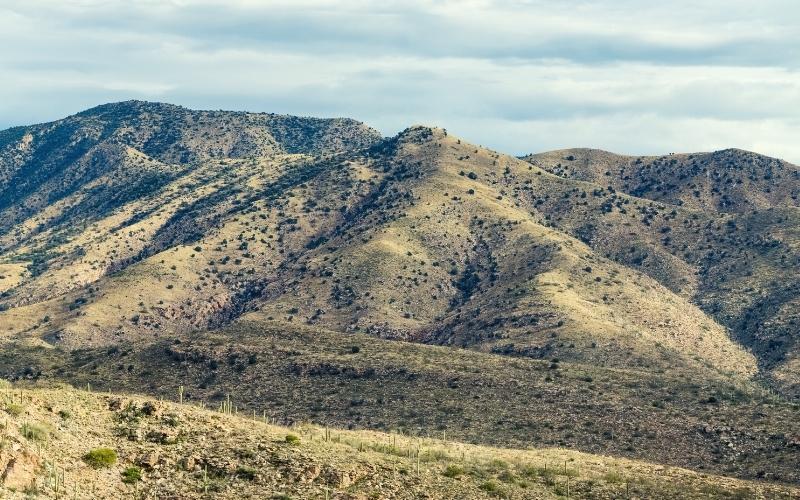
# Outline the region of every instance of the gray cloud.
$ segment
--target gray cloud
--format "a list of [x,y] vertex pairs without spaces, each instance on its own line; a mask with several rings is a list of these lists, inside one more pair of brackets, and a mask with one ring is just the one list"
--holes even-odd
[[356,117],[390,134],[412,123],[439,124],[471,140],[512,153],[569,146],[593,146],[625,152],[651,153],[737,146],[800,161],[796,112],[800,107],[800,9],[794,1],[676,1],[655,5],[635,0],[562,1],[558,2],[511,0],[423,1],[310,0],[280,1],[232,0],[75,0],[9,0],[0,5],[0,127],[53,119],[105,101],[134,98],[168,101],[195,107],[241,109],[311,115]]

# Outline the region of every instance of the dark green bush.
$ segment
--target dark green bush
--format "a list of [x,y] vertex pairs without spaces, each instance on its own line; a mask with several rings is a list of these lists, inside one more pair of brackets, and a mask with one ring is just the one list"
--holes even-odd
[[108,467],[116,463],[117,457],[115,450],[108,448],[98,448],[88,452],[82,459],[89,465],[95,468],[101,468]]
[[454,478],[463,475],[465,471],[460,465],[452,464],[447,466],[447,467],[443,473],[443,475],[447,477]]
[[142,469],[136,466],[132,466],[125,469],[121,474],[123,483],[130,484],[134,484],[142,479]]

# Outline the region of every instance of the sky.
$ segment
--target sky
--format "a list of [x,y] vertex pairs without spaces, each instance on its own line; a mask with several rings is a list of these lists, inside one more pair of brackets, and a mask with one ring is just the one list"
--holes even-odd
[[174,103],[198,109],[230,109],[328,117],[345,116],[361,120],[390,136],[413,124],[437,125],[472,142],[515,155],[569,147],[594,147],[628,154],[663,154],[739,147],[800,163],[800,0],[672,0],[665,2],[622,0],[465,0],[461,1],[395,0],[0,0],[0,128],[54,120],[105,102],[139,99]]

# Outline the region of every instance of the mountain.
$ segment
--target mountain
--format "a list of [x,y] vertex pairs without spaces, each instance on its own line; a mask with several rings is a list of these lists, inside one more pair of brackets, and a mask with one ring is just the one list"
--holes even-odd
[[0,132],[0,375],[16,380],[61,381],[119,392],[170,395],[185,386],[188,400],[216,404],[232,394],[244,410],[354,429],[400,429],[417,434],[445,431],[467,442],[516,447],[560,446],[749,478],[796,483],[800,433],[796,417],[800,387],[798,321],[800,246],[797,166],[739,150],[655,158],[626,157],[593,150],[567,150],[516,158],[468,143],[439,128],[413,126],[388,139],[354,120],[302,118],[266,114],[196,111],[165,104],[128,102],[103,106],[51,123]]
[[[646,210],[630,211],[630,218],[638,218],[645,224],[623,238],[618,224],[611,225],[592,222],[577,226],[567,223],[562,227],[617,262],[644,272],[697,305],[731,332],[733,338],[756,355],[763,374],[771,378],[780,389],[797,397],[800,379],[799,311],[800,283],[798,244],[800,240],[800,167],[775,159],[739,150],[727,150],[709,153],[655,157],[625,157],[597,150],[575,149],[526,156],[526,161],[566,179],[596,182],[612,197],[625,195],[640,196],[653,202]],[[608,211],[625,211],[622,207],[612,204]]]
[[728,149],[709,153],[675,154],[660,156],[625,156],[594,149],[568,149],[524,156],[523,159],[565,178],[585,181],[613,188],[631,195],[665,203],[705,211],[739,213],[762,209],[785,207],[800,208],[800,167],[781,160],[738,149]]
[[331,120],[262,114],[221,112],[197,112],[171,105],[132,101],[100,106],[56,122],[30,127],[19,127],[5,131],[0,136],[0,205],[4,232],[47,207],[56,204],[70,203],[69,209],[59,214],[64,223],[90,212],[95,216],[105,214],[137,198],[164,186],[199,163],[218,158],[246,158],[293,154],[323,154],[371,144],[380,138],[377,132],[355,121],[345,119]]

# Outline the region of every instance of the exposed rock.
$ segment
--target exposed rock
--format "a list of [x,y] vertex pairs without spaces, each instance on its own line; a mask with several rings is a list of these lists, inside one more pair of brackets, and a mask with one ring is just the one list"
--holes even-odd
[[198,457],[191,455],[182,458],[179,463],[182,468],[187,471],[191,471],[195,470],[198,465]]
[[9,489],[23,490],[29,486],[34,482],[40,463],[39,457],[26,451],[7,458],[0,454],[0,464],[3,472],[0,476],[0,482],[5,487]]
[[296,479],[299,482],[305,482],[303,483],[313,482],[316,478],[320,476],[321,472],[321,467],[316,464],[312,464],[301,471],[298,475]]
[[137,465],[149,470],[153,469],[158,465],[160,456],[157,450],[151,450],[141,455],[136,461]]

